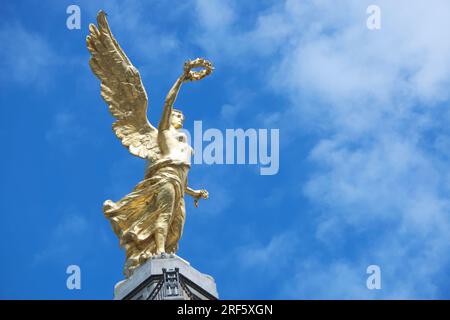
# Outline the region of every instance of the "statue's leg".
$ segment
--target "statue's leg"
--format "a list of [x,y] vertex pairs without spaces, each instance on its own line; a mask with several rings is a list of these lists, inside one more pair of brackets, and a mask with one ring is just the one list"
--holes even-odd
[[165,247],[168,231],[170,221],[173,214],[175,201],[175,195],[176,197],[174,186],[170,183],[166,183],[158,192],[156,202],[158,205],[158,209],[160,212],[156,221],[155,239],[156,247],[156,254],[160,254],[165,252]]
[[178,208],[175,209],[175,216],[173,216],[171,225],[170,226],[170,232],[167,238],[166,244],[166,248],[167,252],[172,253],[176,253],[178,249],[178,243],[182,235],[185,221],[185,204],[183,196],[179,202]]

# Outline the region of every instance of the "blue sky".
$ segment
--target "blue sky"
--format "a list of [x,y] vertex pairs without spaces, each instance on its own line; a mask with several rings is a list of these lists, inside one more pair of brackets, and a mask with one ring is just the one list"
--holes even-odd
[[[111,132],[112,119],[99,95],[99,83],[89,69],[85,38],[99,8],[107,12],[112,31],[135,66],[140,70],[149,98],[149,118],[154,125],[158,121],[165,96],[188,58],[206,57],[217,67],[213,75],[199,82],[184,85],[175,105],[185,113],[187,129],[192,129],[194,120],[203,120],[203,128],[280,128],[280,171],[274,176],[261,176],[257,165],[193,165],[189,179],[193,188],[208,188],[211,198],[195,210],[191,198],[187,202],[187,219],[178,254],[198,269],[215,277],[221,298],[302,299],[347,299],[450,298],[450,170],[450,93],[450,3],[444,0],[424,1],[281,1],[189,1],[174,3],[158,1],[42,1],[4,1],[0,8],[0,98],[3,155],[0,159],[1,181],[1,240],[0,298],[111,299],[114,284],[122,279],[124,255],[100,207],[105,199],[119,200],[143,177],[144,162],[128,153]],[[381,30],[372,31],[366,28],[366,7],[372,3],[381,7]],[[366,267],[372,264],[381,266],[382,290],[366,289]],[[80,265],[82,290],[66,289],[66,267],[72,264]],[[66,7],[72,3],[81,7],[81,30],[66,29]]]

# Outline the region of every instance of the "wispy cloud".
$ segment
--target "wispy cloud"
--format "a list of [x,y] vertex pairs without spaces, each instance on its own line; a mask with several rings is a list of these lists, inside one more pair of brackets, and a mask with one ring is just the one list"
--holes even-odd
[[48,142],[56,146],[60,149],[67,154],[71,153],[74,149],[82,143],[87,141],[94,142],[96,137],[91,137],[87,134],[87,130],[85,127],[81,126],[74,113],[67,111],[62,111],[54,115],[51,126],[48,129],[45,137]]
[[[190,8],[186,5],[181,5],[167,9],[167,5],[154,1],[150,3],[144,3],[134,0],[125,2],[113,0],[105,2],[101,4],[97,2],[87,1],[80,5],[88,12],[92,19],[91,23],[95,23],[95,16],[100,9],[104,10],[108,15],[108,19],[112,32],[132,62],[139,70],[144,79],[147,77],[159,77],[175,70],[178,72],[182,72],[182,64],[186,58],[188,48],[177,32],[176,28],[165,28],[164,25],[179,19],[185,19],[185,12]],[[158,14],[161,9],[166,13],[163,17]],[[174,61],[180,61],[180,64],[174,64]]]
[[87,255],[92,254],[91,247],[92,242],[94,242],[112,245],[110,236],[105,232],[104,228],[97,226],[90,220],[86,218],[86,215],[69,208],[61,214],[55,224],[51,226],[43,237],[47,243],[39,250],[35,252],[32,258],[32,266],[50,262],[67,264],[80,263],[85,259]]
[[56,67],[61,59],[59,57],[46,39],[39,34],[26,29],[20,22],[10,22],[0,24],[0,41],[2,45],[0,48],[0,67],[2,71],[0,75],[0,82],[4,85],[8,83],[23,85],[33,85],[40,89],[44,89],[48,84],[51,79],[49,71]]
[[375,292],[369,291],[365,286],[365,270],[366,266],[355,263],[350,263],[343,261],[336,261],[325,264],[317,260],[307,260],[297,266],[297,271],[289,282],[285,282],[279,296],[282,297],[292,299],[369,299],[377,296]]
[[[364,233],[365,240],[352,245],[354,263],[346,261],[320,260],[312,253],[301,258],[316,265],[312,268],[299,269],[298,276],[298,288],[305,296],[345,298],[374,297],[365,293],[364,263],[373,259],[385,268],[385,276],[389,281],[389,294],[386,290],[377,296],[390,298],[435,297],[442,288],[433,278],[445,272],[448,261],[450,218],[449,175],[445,173],[450,160],[444,146],[450,132],[447,125],[449,117],[450,47],[447,32],[450,28],[450,4],[445,1],[378,1],[382,14],[382,30],[370,32],[365,26],[367,1],[348,1],[344,4],[331,5],[324,1],[301,2],[288,0],[258,14],[247,29],[239,29],[232,21],[240,18],[230,5],[224,10],[226,19],[200,25],[200,42],[220,53],[222,60],[238,59],[245,64],[254,65],[269,57],[272,62],[268,79],[274,92],[285,95],[290,102],[279,111],[277,123],[288,128],[290,134],[314,133],[317,141],[308,158],[315,169],[302,188],[318,213],[315,237],[331,252],[337,252]],[[198,1],[200,20],[210,13],[203,2]],[[404,270],[415,270],[413,275],[405,275]],[[231,51],[229,42],[236,44]]]
[[249,244],[238,249],[238,256],[243,257],[240,259],[243,268],[252,268],[256,267],[260,270],[273,272],[277,269],[284,267],[291,262],[291,256],[294,255],[298,245],[298,239],[296,235],[289,231],[275,236],[265,245]]

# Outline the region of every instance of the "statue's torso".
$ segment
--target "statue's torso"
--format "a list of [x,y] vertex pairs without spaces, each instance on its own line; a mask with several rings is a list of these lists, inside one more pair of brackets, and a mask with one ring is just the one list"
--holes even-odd
[[187,135],[183,132],[171,128],[160,133],[158,137],[162,155],[162,159],[170,159],[183,164],[190,166],[191,164],[191,158],[193,150],[191,146],[188,143],[187,139]]

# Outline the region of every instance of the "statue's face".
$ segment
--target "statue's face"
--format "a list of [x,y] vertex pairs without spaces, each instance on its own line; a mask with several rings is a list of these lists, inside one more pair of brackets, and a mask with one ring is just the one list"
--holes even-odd
[[171,115],[171,122],[172,126],[176,128],[177,129],[182,128],[184,121],[184,117],[182,113],[177,111],[173,111]]

